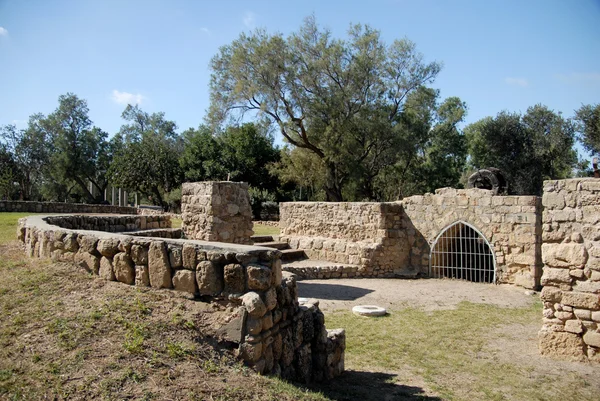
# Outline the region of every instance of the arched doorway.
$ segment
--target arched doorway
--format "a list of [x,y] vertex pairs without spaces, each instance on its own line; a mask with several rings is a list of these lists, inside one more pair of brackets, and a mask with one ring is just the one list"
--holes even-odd
[[496,264],[495,257],[492,247],[480,231],[471,225],[462,221],[458,221],[443,229],[431,246],[429,275],[433,278],[441,278],[445,277],[465,280],[475,282],[495,283],[496,277]]

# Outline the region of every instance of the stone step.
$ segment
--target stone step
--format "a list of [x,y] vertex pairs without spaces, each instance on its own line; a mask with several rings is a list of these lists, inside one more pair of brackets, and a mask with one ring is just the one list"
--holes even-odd
[[273,236],[269,235],[253,235],[252,237],[251,235],[251,240],[256,244],[258,243],[273,242],[274,240]]
[[359,266],[356,265],[342,264],[334,262],[308,259],[303,260],[283,262],[282,266],[282,270],[296,274],[299,279],[319,279],[342,278],[350,278],[361,277],[361,273],[359,271]]
[[284,250],[289,249],[289,244],[286,242],[278,242],[274,241],[272,242],[262,242],[261,241],[260,246],[277,249],[280,250]]
[[284,261],[291,261],[305,259],[306,255],[303,249],[283,249],[285,250],[281,250],[282,255],[281,256],[281,260]]

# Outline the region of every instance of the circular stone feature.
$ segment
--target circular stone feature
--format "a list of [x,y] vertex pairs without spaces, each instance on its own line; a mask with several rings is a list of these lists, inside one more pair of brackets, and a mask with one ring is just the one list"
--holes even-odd
[[383,316],[387,314],[386,309],[378,306],[372,305],[359,305],[352,308],[353,313],[360,316],[370,316],[368,317],[377,316]]

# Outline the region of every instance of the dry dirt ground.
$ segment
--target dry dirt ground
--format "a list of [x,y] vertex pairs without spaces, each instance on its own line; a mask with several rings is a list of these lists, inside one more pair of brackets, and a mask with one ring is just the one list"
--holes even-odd
[[[350,311],[354,305],[375,305],[386,308],[392,315],[407,308],[415,308],[430,313],[441,310],[455,310],[462,301],[477,304],[494,305],[501,308],[532,308],[539,300],[539,293],[513,286],[473,283],[457,280],[437,279],[404,280],[398,279],[329,279],[298,281],[299,297],[315,298],[320,300],[320,307],[326,315],[343,310]],[[584,396],[573,398],[563,386],[554,396],[564,395],[565,399],[593,399],[600,400],[600,364],[573,362],[554,360],[540,355],[537,348],[537,334],[541,326],[541,305],[538,318],[524,324],[505,324],[494,329],[492,335],[485,335],[486,345],[481,353],[483,358],[492,358],[498,362],[498,376],[502,375],[502,365],[507,364],[515,365],[527,373],[531,379],[548,383],[558,382],[567,378],[573,378],[589,387]],[[404,387],[408,384],[421,389],[417,397],[408,396],[407,399],[439,399],[439,394],[418,375],[411,374],[406,370],[402,372],[386,372],[396,377],[395,386]],[[354,364],[347,351],[346,367],[351,373]],[[455,394],[460,399],[470,399],[468,392]],[[521,399],[523,398],[502,397],[501,399]],[[542,394],[535,399],[546,399]],[[402,394],[402,388],[397,393]]]

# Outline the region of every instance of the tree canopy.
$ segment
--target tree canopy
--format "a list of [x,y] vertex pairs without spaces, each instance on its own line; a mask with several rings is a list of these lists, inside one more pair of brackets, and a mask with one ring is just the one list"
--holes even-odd
[[441,67],[437,62],[426,63],[414,44],[406,39],[396,40],[389,46],[383,42],[378,31],[364,25],[352,25],[345,40],[333,38],[330,31],[320,28],[313,17],[308,17],[299,31],[286,38],[279,34],[271,35],[260,29],[249,35],[243,34],[229,45],[222,47],[211,63],[212,72],[210,88],[211,98],[209,121],[219,125],[229,116],[235,117],[253,111],[278,127],[281,134],[291,145],[310,151],[323,161],[326,173],[324,189],[329,200],[342,201],[344,187],[358,174],[365,176],[371,175],[389,163],[388,153],[393,152],[398,134],[398,119],[407,96],[435,78]]

